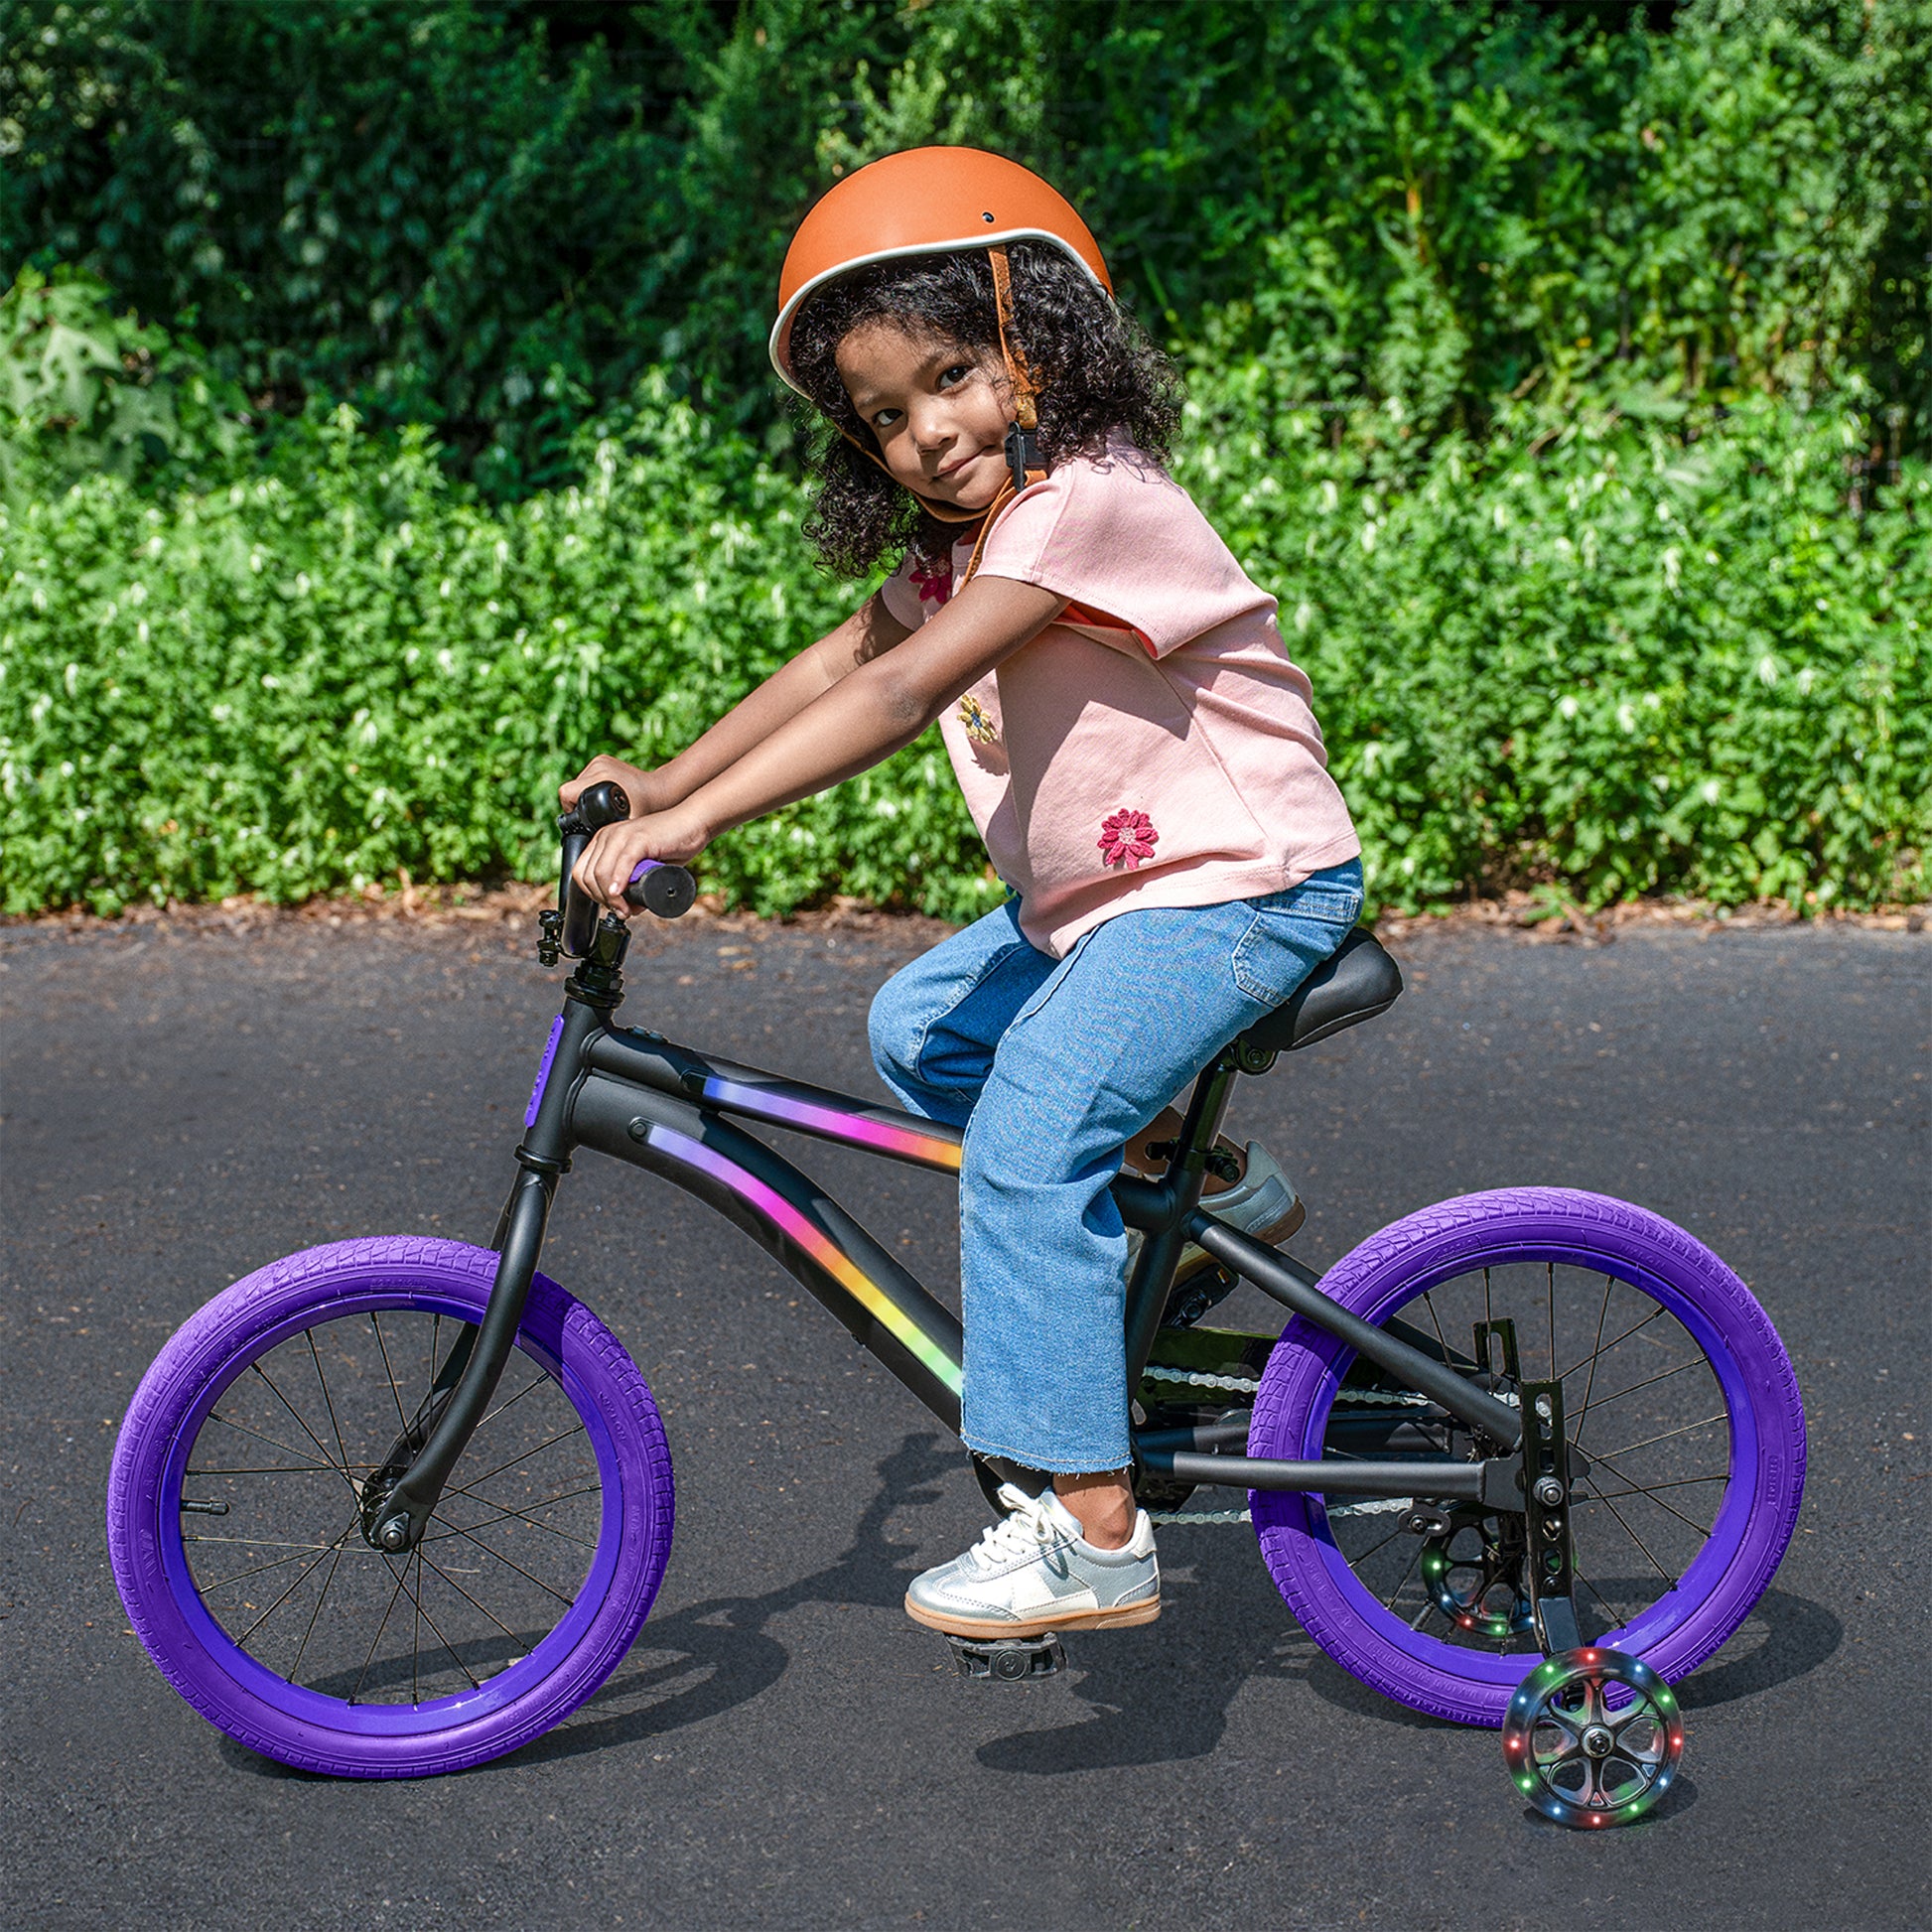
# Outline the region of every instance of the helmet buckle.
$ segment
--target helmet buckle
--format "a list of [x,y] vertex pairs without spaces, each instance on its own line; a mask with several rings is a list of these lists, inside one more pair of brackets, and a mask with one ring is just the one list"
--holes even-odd
[[1032,429],[1016,421],[1010,425],[1004,443],[1004,453],[1015,494],[1027,488],[1032,474],[1044,475],[1046,470]]

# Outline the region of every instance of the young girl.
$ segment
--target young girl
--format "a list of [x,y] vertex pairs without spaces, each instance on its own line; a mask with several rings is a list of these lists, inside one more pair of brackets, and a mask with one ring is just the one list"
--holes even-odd
[[[963,1556],[916,1579],[905,1605],[918,1621],[969,1637],[1150,1622],[1161,1607],[1153,1534],[1131,1491],[1123,1286],[1130,1245],[1109,1187],[1126,1157],[1157,1172],[1168,1103],[1227,1041],[1284,1001],[1344,939],[1361,909],[1360,846],[1326,764],[1307,679],[1286,655],[1272,598],[1253,584],[1163,465],[1177,411],[1172,368],[1115,307],[1100,250],[1070,205],[1023,167],[971,149],[928,148],[885,158],[841,182],[805,217],[786,259],[770,352],[780,374],[828,423],[810,534],[824,560],[854,575],[897,552],[899,567],[859,611],[757,689],[689,749],[651,773],[600,757],[561,795],[616,776],[639,815],[599,833],[577,867],[578,883],[614,911],[638,860],[692,861],[720,833],[871,767],[938,721],[965,797],[1012,899],[894,977],[872,1008],[871,1043],[882,1078],[907,1109],[962,1126],[963,1439],[974,1451],[1052,1479],[1001,1490],[1011,1514]],[[1262,1149],[1227,1153],[1214,1211],[1265,1240],[1293,1230],[1301,1205]]]

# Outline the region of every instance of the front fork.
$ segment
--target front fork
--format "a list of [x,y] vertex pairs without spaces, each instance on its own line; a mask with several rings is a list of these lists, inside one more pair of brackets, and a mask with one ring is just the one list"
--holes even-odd
[[431,1393],[429,1406],[418,1429],[425,1435],[419,1447],[410,1440],[418,1431],[405,1432],[384,1466],[403,1471],[388,1483],[380,1473],[365,1489],[360,1508],[361,1532],[370,1546],[390,1555],[406,1554],[422,1540],[452,1470],[487,1410],[511,1354],[539,1258],[557,1174],[527,1169],[518,1174],[505,1214],[496,1277],[482,1322],[464,1332]]
[[561,1035],[541,1077],[535,1110],[515,1155],[520,1169],[496,1230],[497,1270],[482,1322],[465,1330],[435,1381],[417,1423],[403,1432],[360,1498],[360,1531],[369,1546],[389,1555],[403,1555],[419,1545],[457,1461],[485,1415],[511,1355],[538,1263],[557,1181],[569,1167],[568,1117],[574,1089],[592,1038],[608,1028],[608,1016],[621,998],[621,966],[629,935],[624,923],[608,914],[599,922],[588,951],[566,988]]

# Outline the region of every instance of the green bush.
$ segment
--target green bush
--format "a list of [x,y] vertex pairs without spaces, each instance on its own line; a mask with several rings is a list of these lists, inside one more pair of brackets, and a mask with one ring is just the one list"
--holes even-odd
[[[423,432],[372,443],[345,407],[285,451],[279,471],[159,501],[112,475],[45,486],[0,513],[0,895],[8,912],[256,893],[281,901],[375,881],[546,875],[555,863],[553,786],[598,749],[661,759],[863,593],[814,573],[803,550],[797,485],[739,438],[673,400],[661,376],[639,392],[629,432],[582,451],[586,483],[494,509],[449,482]],[[1258,579],[1282,595],[1285,635],[1312,676],[1335,766],[1364,834],[1376,899],[1407,906],[1459,896],[1476,885],[1546,882],[1590,901],[1661,888],[1732,901],[1765,895],[1862,904],[1924,893],[1932,699],[1925,630],[1932,600],[1932,475],[1918,465],[1862,520],[1843,507],[1854,413],[1757,400],[1685,441],[1622,421],[1507,423],[1485,448],[1447,439],[1403,480],[1372,484],[1259,361],[1200,391],[1181,473]],[[767,912],[840,891],[964,918],[999,895],[931,737],[866,776],[730,836],[701,862],[706,884]]]
[[271,7],[161,0],[0,0],[0,284],[24,264],[85,266],[150,321],[192,329],[258,405],[345,396],[372,425],[433,424],[447,464],[501,499],[566,480],[574,429],[657,365],[708,408],[783,444],[762,343],[780,258],[799,213],[843,172],[891,148],[942,139],[999,147],[1049,172],[1087,212],[1132,303],[1165,336],[1290,345],[1310,399],[1402,398],[1412,433],[1481,429],[1499,400],[1527,383],[1544,399],[1659,386],[1682,400],[1870,384],[1877,441],[1924,449],[1932,421],[1924,269],[1932,226],[1932,0],[1696,0],[1684,7],[1342,0],[656,0],[648,8],[541,0],[283,0]]

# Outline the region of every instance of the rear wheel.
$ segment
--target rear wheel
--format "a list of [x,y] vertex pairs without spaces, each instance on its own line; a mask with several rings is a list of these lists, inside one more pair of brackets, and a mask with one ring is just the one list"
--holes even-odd
[[432,1417],[435,1385],[486,1304],[497,1256],[453,1242],[395,1239],[333,1244],[275,1262],[216,1297],[171,1339],[145,1377],[123,1425],[110,1477],[107,1530],[116,1579],[135,1629],[172,1685],[207,1719],[248,1747],[306,1769],[350,1776],[413,1776],[481,1763],[540,1735],[589,1698],[630,1647],[660,1584],[672,1529],[672,1471],[654,1401],[633,1363],[595,1315],[545,1277],[536,1277],[508,1368],[417,1550],[396,1558],[370,1548],[359,1532],[361,1490]]
[[[1323,1278],[1322,1291],[1376,1325],[1402,1322],[1408,1340],[1474,1370],[1476,1323],[1512,1321],[1524,1379],[1561,1379],[1571,1444],[1588,1460],[1573,1486],[1579,1613],[1587,1641],[1636,1655],[1669,1683],[1698,1667],[1735,1630],[1768,1584],[1788,1542],[1799,1505],[1806,1453],[1802,1407],[1792,1367],[1768,1319],[1737,1276],[1684,1230],[1629,1204],[1571,1190],[1524,1188],[1468,1196],[1415,1214],[1372,1237]],[[1500,1725],[1514,1689],[1542,1657],[1528,1615],[1519,1518],[1464,1506],[1412,1515],[1408,1503],[1430,1501],[1426,1464],[1479,1452],[1462,1427],[1426,1399],[1388,1387],[1338,1341],[1300,1317],[1289,1324],[1269,1360],[1255,1408],[1249,1454],[1276,1458],[1416,1458],[1416,1497],[1325,1506],[1319,1495],[1254,1494],[1251,1505],[1264,1557],[1286,1601],[1316,1642],[1353,1674],[1403,1704],[1458,1722]]]

